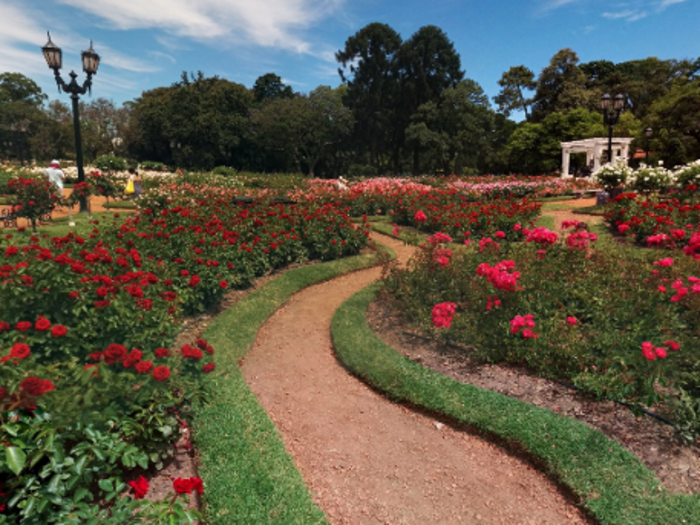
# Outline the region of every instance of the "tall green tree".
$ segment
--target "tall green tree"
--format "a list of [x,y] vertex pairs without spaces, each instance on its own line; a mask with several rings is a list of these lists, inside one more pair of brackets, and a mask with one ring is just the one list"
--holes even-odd
[[425,160],[422,165],[427,169],[450,173],[477,172],[485,168],[490,154],[490,138],[494,125],[494,115],[490,108],[488,98],[478,84],[470,79],[465,79],[456,85],[443,91],[438,102],[431,101],[424,104],[415,112],[406,133],[407,141],[418,148]]
[[510,135],[507,146],[510,166],[514,171],[530,174],[540,174],[552,172],[561,166],[561,142],[595,137],[603,134],[605,129],[603,125],[602,115],[583,108],[577,108],[566,113],[554,112],[549,114],[540,122],[523,122]]
[[651,145],[656,157],[663,159],[667,166],[674,166],[700,158],[700,79],[687,82],[675,84],[666,94],[658,99],[651,105],[647,121],[654,131],[654,135]]
[[538,77],[536,93],[533,100],[532,111],[533,121],[539,122],[552,112],[566,112],[577,108],[596,109],[598,104],[599,96],[590,90],[586,89],[586,77],[584,73],[578,66],[579,59],[576,53],[568,47],[557,52],[552,58],[549,65],[544,68]]
[[47,97],[33,80],[20,73],[6,72],[0,74],[0,142],[14,145],[9,150],[13,149],[16,155],[23,157],[29,152],[25,150],[37,128],[37,124],[41,119],[41,107]]
[[526,120],[529,120],[528,107],[532,102],[532,98],[526,96],[526,91],[532,91],[538,86],[534,79],[534,73],[529,69],[523,65],[511,67],[508,71],[504,72],[498,83],[501,87],[499,94],[493,98],[494,102],[498,105],[498,110],[507,117],[514,111],[523,111],[525,115]]
[[253,91],[256,103],[260,103],[266,100],[281,98],[292,98],[294,93],[291,87],[283,83],[281,77],[273,73],[268,73],[259,77],[256,80],[253,87]]
[[134,131],[130,149],[138,151],[151,160],[157,160],[184,167],[210,169],[218,165],[241,167],[249,163],[249,112],[253,105],[253,95],[245,86],[217,77],[205,77],[201,71],[196,75],[182,74],[181,80],[168,88],[158,88],[145,93],[134,102],[132,110]]
[[[429,102],[437,103],[444,90],[457,85],[464,78],[464,73],[461,69],[461,60],[452,43],[444,32],[438,27],[430,25],[422,27],[409,39],[403,43],[399,51],[398,63],[401,86],[401,110],[397,116],[406,128],[409,124],[412,116],[420,106]],[[414,143],[413,152],[413,174],[420,174],[420,147]]]
[[354,121],[351,111],[342,104],[343,88],[333,89],[327,86],[320,86],[307,95],[299,95],[291,99],[279,99],[273,100],[252,112],[253,136],[256,143],[274,154],[282,152],[292,158],[298,172],[302,172],[305,167],[309,175],[314,177],[317,164],[325,157],[333,155],[342,141],[350,135]]
[[368,157],[370,165],[378,167],[380,155],[386,153],[393,137],[397,135],[396,107],[399,93],[399,86],[397,74],[396,57],[402,42],[401,38],[389,25],[378,23],[371,23],[360,30],[346,41],[344,48],[336,53],[336,59],[341,65],[338,71],[342,80],[348,87],[344,101],[355,116],[354,141],[357,148]]

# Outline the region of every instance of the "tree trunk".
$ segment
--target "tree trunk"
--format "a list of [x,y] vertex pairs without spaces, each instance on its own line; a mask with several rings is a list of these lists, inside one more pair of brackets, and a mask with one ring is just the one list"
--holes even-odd
[[419,147],[420,146],[416,145],[413,150],[413,174],[416,176],[420,175],[420,152]]

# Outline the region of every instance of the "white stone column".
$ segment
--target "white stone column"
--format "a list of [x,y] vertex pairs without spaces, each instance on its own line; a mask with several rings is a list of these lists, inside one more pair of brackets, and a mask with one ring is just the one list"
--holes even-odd
[[622,146],[621,155],[627,165],[629,162],[629,143],[624,143]]
[[597,172],[600,168],[601,145],[600,143],[596,143],[594,147],[594,161],[593,172]]
[[569,172],[570,162],[570,149],[567,147],[562,147],[562,167],[560,177],[563,178],[570,178]]

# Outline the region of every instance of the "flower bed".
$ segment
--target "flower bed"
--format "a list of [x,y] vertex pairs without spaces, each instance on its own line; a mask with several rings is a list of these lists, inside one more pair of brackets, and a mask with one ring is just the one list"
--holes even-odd
[[[345,212],[331,205],[292,206],[258,201],[237,205],[228,192],[216,193],[193,185],[187,195],[174,196],[119,225],[97,224],[88,239],[73,235],[51,238],[34,236],[28,245],[17,245],[10,234],[5,239],[0,295],[3,305],[0,329],[2,384],[0,391],[0,440],[5,443],[6,455],[0,455],[0,522],[52,523],[127,522],[133,514],[148,520],[171,515],[177,523],[191,519],[197,514],[186,510],[176,497],[187,487],[199,491],[197,482],[175,485],[174,500],[153,505],[120,496],[128,488],[122,480],[125,470],[159,465],[168,455],[191,406],[206,399],[201,376],[214,370],[214,349],[204,339],[177,349],[170,348],[182,314],[199,312],[217,302],[231,285],[242,286],[269,269],[308,259],[329,259],[355,253],[366,244],[367,230],[353,226]],[[144,491],[143,482],[132,487],[138,497]]]
[[[393,271],[386,286],[410,320],[436,336],[474,349],[476,356],[486,362],[507,362],[524,366],[546,377],[569,381],[599,396],[625,400],[633,404],[651,405],[662,400],[664,391],[659,385],[672,385],[687,391],[691,405],[700,397],[699,361],[692,350],[698,343],[697,327],[700,322],[700,289],[697,265],[692,259],[651,261],[644,258],[622,258],[619,251],[595,248],[597,237],[574,222],[565,225],[575,229],[563,237],[542,228],[518,231],[521,243],[484,238],[445,260],[439,251],[444,249],[444,238],[431,237],[409,269]],[[700,437],[700,419],[685,414],[683,422],[689,442]]]
[[639,195],[635,193],[626,193],[617,197],[612,201],[610,210],[605,215],[606,224],[616,233],[621,234],[631,239],[637,244],[644,246],[655,246],[665,248],[682,248],[687,255],[692,256],[700,254],[700,204],[687,203],[672,196],[664,200]]

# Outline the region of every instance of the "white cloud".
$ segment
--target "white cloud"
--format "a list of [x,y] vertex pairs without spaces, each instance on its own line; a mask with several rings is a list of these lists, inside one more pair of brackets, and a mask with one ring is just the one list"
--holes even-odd
[[[89,47],[89,39],[75,33],[71,29],[63,27],[61,21],[51,20],[45,12],[17,4],[3,3],[0,7],[0,18],[3,22],[3,28],[0,32],[0,71],[19,71],[28,76],[54,77],[47,65],[39,48],[47,42],[46,27],[52,28],[52,41],[64,51],[64,70],[74,69],[79,71],[81,66],[80,53]],[[102,64],[118,69],[134,72],[154,72],[156,68],[142,60],[127,56],[99,42],[95,42],[95,49],[103,58]]]
[[0,19],[3,25],[0,35],[0,71],[21,72],[25,74],[50,73],[39,47],[47,41],[46,33],[36,22],[35,18],[16,7],[9,4],[0,4]]
[[311,44],[297,35],[298,31],[305,29],[337,9],[342,0],[150,0],[146,2],[142,0],[58,0],[62,3],[78,8],[104,21],[106,28],[123,30],[138,29],[160,29],[177,36],[213,44],[250,43],[262,46],[293,50],[299,53],[311,53]]
[[672,5],[679,4],[684,2],[687,0],[661,0],[661,1],[659,5],[659,11],[663,10]]
[[539,6],[538,12],[543,13],[557,9],[574,3],[578,3],[585,0],[546,0]]
[[149,55],[154,57],[157,58],[162,58],[167,60],[174,64],[176,63],[176,58],[166,53],[164,53],[159,51],[151,50],[147,52],[149,53]]
[[623,19],[630,22],[636,21],[646,17],[649,14],[645,11],[629,10],[623,10],[625,11],[611,12],[603,12],[602,15],[603,17],[608,19],[615,20]]

